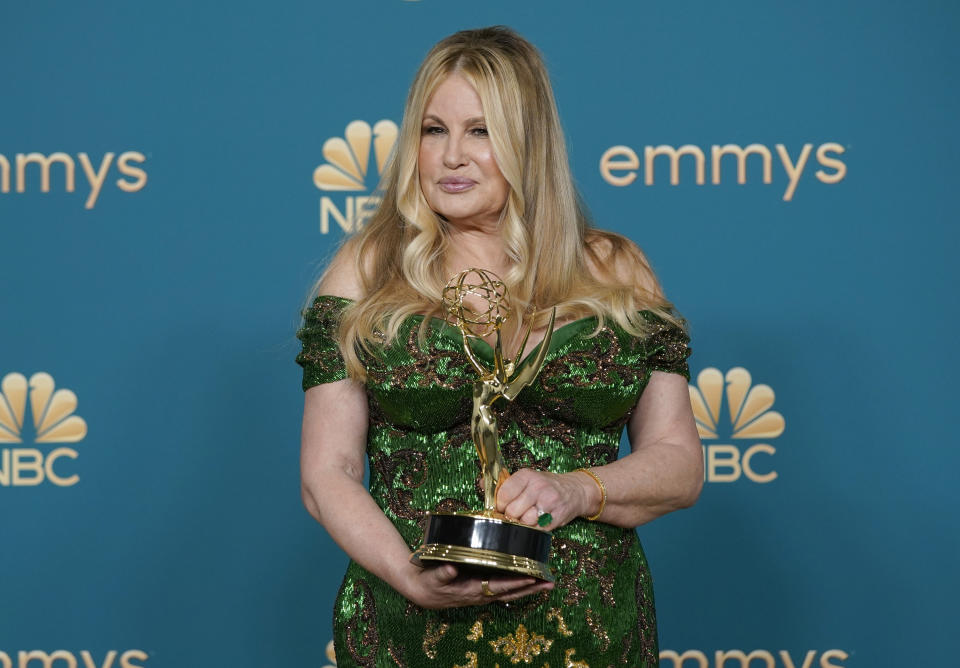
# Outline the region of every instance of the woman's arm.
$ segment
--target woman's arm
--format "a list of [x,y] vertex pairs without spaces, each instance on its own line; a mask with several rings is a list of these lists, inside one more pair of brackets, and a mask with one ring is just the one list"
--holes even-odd
[[364,458],[368,420],[367,398],[362,386],[349,378],[337,382],[315,386],[306,391],[301,440],[301,492],[304,505],[313,517],[324,526],[340,547],[363,567],[396,587],[401,582],[409,551],[402,538],[363,486]]
[[[627,425],[632,450],[629,455],[608,465],[591,469],[604,481],[608,495],[607,504],[599,520],[624,527],[639,526],[671,511],[692,506],[699,496],[703,482],[703,460],[701,444],[691,409],[687,381],[682,375],[654,371]],[[597,505],[592,507],[591,514],[599,508],[599,489],[593,480],[585,480],[596,488]]]
[[[628,433],[632,448],[631,454],[611,464],[590,468],[603,482],[607,492],[606,504],[598,520],[623,527],[639,526],[671,511],[691,506],[699,496],[703,481],[702,451],[689,400],[689,392],[685,378],[679,375],[654,371],[628,423]],[[601,490],[592,477],[582,472],[558,474],[522,469],[505,481],[498,492],[498,508],[509,516],[531,525],[535,524],[540,511],[549,512],[554,520],[547,528],[562,526],[578,516],[591,517],[601,509]]]

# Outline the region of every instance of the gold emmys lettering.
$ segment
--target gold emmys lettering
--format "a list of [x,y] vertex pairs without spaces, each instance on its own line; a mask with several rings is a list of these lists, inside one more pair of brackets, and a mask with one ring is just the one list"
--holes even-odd
[[[12,181],[16,193],[26,193],[31,182],[28,178],[28,165],[36,165],[39,172],[39,191],[48,194],[51,190],[51,171],[55,163],[60,165],[63,176],[63,189],[71,194],[76,188],[76,162],[68,153],[56,152],[47,155],[36,152],[30,153],[17,153],[12,161],[4,155],[0,153],[0,193],[6,194],[11,192]],[[118,172],[129,179],[119,178],[115,183],[120,190],[129,193],[140,191],[147,183],[147,171],[135,165],[146,162],[146,155],[137,151],[128,151],[120,154],[114,164],[115,153],[107,151],[96,166],[87,153],[81,152],[76,155],[89,187],[89,193],[84,206],[88,209],[94,209],[113,163]]]
[[[7,652],[0,650],[0,668],[34,668],[39,665],[45,668],[52,668],[55,664],[61,668],[145,668],[143,663],[150,658],[147,653],[140,650],[128,650],[121,653],[116,650],[108,650],[102,662],[95,659],[93,653],[87,650],[82,650],[78,655],[67,650],[60,649],[50,652],[39,650],[22,650],[18,652]],[[15,655],[16,663],[12,660]]]
[[[644,185],[651,186],[655,184],[655,170],[656,158],[661,157],[669,160],[669,183],[677,186],[680,182],[680,158],[687,157],[693,161],[695,183],[703,186],[706,182],[706,152],[697,145],[686,144],[679,147],[667,145],[645,146],[643,150],[644,160]],[[761,162],[763,183],[769,185],[772,181],[772,153],[768,147],[762,144],[755,143],[744,147],[734,144],[712,145],[710,151],[711,184],[721,185],[722,177],[721,163],[724,156],[736,157],[737,183],[743,185],[747,180],[747,157],[754,154]],[[627,145],[616,145],[607,149],[600,158],[599,167],[601,177],[610,185],[621,187],[630,185],[636,181],[640,165],[639,154]],[[787,177],[787,186],[783,196],[784,201],[792,200],[799,181],[808,163],[814,145],[806,142],[795,159],[784,144],[775,144],[775,149]],[[835,142],[826,142],[816,148],[816,160],[823,167],[834,171],[830,172],[819,169],[814,173],[817,179],[824,184],[834,184],[844,179],[847,171],[846,163],[834,156],[842,155],[846,150],[844,146]]]
[[658,656],[664,668],[748,668],[762,663],[763,668],[844,668],[843,663],[834,663],[834,661],[845,661],[850,657],[847,652],[837,649],[827,650],[821,653],[816,650],[808,650],[801,659],[795,659],[786,649],[775,652],[764,650],[755,650],[748,652],[733,650],[718,650],[713,653],[713,662],[711,662],[708,653],[698,650],[687,650],[681,653],[671,650],[662,650]]

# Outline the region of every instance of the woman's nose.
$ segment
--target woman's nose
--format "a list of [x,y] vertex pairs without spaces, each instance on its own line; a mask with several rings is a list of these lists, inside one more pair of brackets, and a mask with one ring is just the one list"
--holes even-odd
[[462,140],[456,137],[450,136],[446,144],[443,156],[444,165],[448,168],[453,169],[466,163],[464,151],[464,146]]

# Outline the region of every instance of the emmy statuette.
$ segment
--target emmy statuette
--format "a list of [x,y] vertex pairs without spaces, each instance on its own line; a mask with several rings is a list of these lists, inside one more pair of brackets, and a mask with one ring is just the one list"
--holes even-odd
[[[428,512],[422,544],[411,557],[412,562],[423,566],[427,562],[450,562],[458,565],[462,570],[478,574],[520,574],[548,581],[554,580],[548,566],[552,534],[542,529],[517,522],[496,511],[496,495],[501,483],[509,477],[498,443],[497,416],[493,406],[501,399],[511,401],[536,378],[543,365],[551,338],[555,317],[555,307],[550,316],[545,336],[536,355],[520,364],[532,326],[530,322],[514,360],[504,360],[499,332],[506,319],[506,287],[493,272],[473,268],[462,272],[450,280],[443,292],[443,302],[449,318],[462,333],[464,352],[479,376],[473,386],[471,433],[481,466],[484,506],[482,510],[463,512]],[[472,349],[470,341],[486,337],[495,334],[493,369],[487,368]],[[484,305],[483,309],[472,308],[463,301],[470,298]]]

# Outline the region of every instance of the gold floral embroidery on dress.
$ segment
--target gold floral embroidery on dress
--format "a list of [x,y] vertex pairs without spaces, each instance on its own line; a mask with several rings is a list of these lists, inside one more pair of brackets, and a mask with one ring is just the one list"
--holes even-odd
[[461,500],[447,497],[437,503],[435,510],[438,512],[457,512],[470,510],[471,508],[468,504]]
[[398,668],[407,668],[407,664],[402,657],[402,651],[397,649],[391,640],[388,644],[387,650],[390,657],[396,666]]
[[[373,359],[368,367],[368,379],[377,385],[388,381],[392,387],[406,387],[415,386],[424,387],[437,386],[454,390],[467,386],[471,382],[466,374],[439,374],[437,368],[444,365],[448,368],[465,367],[468,361],[459,350],[444,350],[437,346],[429,346],[427,351],[420,348],[419,341],[419,326],[410,326],[404,349],[407,356],[403,364],[390,364],[380,365],[387,360]],[[434,339],[436,333],[433,326],[428,326],[427,341]],[[391,346],[383,348],[386,355],[396,354],[395,342]],[[411,376],[416,379],[411,382]]]
[[473,642],[478,642],[483,636],[483,623],[481,620],[477,620],[473,625],[470,630],[466,637],[469,640]]
[[[527,417],[526,421],[518,423],[525,435],[533,437],[535,442],[542,441],[545,437],[558,442],[562,447],[556,448],[572,460],[580,462],[583,456],[580,437],[575,428],[568,422],[556,419],[556,414],[563,411],[562,407],[545,405],[543,401],[530,406],[525,406]],[[605,461],[596,463],[590,462],[590,466],[610,463]],[[527,430],[532,428],[532,432]]]
[[440,449],[441,457],[445,460],[449,459],[451,455],[451,449],[462,446],[466,443],[470,442],[471,447],[473,446],[470,434],[470,421],[466,421],[461,424],[447,431],[447,435]]
[[650,575],[648,569],[641,569],[636,578],[635,592],[637,611],[637,628],[640,644],[640,650],[644,660],[652,665],[656,665],[659,659],[656,619],[656,615],[652,595],[652,585],[650,581]]
[[468,661],[467,663],[462,665],[458,664],[454,665],[453,668],[478,668],[478,655],[474,652],[468,651],[465,655]]
[[[526,444],[515,439],[510,439],[500,444],[500,448],[504,458],[510,469],[514,471],[524,468],[544,471],[551,468],[552,458],[548,456],[538,458]],[[525,435],[530,435],[537,437],[542,436],[542,430],[538,428],[536,418],[527,411],[518,411],[514,415],[509,414],[511,406],[503,412],[503,417],[499,419],[506,424],[513,420]]]
[[627,665],[630,652],[636,632],[632,631],[625,636],[620,643],[623,649],[621,653],[620,662],[621,665]]
[[[572,364],[569,358],[561,357],[546,365],[542,372],[543,379],[541,383],[546,393],[553,393],[556,389],[552,379],[568,379],[575,386],[589,386],[599,383],[610,385],[616,382],[615,372],[624,367],[616,361],[623,350],[616,333],[605,325],[593,340],[598,344],[592,350],[578,350],[575,367],[580,373],[571,373]],[[558,369],[551,369],[553,365],[558,365]]]
[[688,335],[682,329],[656,318],[654,330],[646,337],[643,343],[648,369],[677,373],[684,375],[689,381],[689,372],[686,361],[690,354],[690,350],[687,345],[689,341]]
[[373,668],[379,644],[379,635],[373,593],[368,583],[363,580],[358,580],[355,584],[356,588],[360,590],[360,597],[361,604],[359,615],[354,615],[345,625],[347,649],[355,662],[360,666]]
[[603,602],[615,608],[615,599],[613,593],[613,589],[616,578],[616,573],[612,571],[601,573],[599,567],[597,571],[594,575],[598,582]]
[[[555,543],[555,549],[559,558],[568,563],[575,562],[576,566],[573,572],[565,576],[562,585],[566,590],[564,605],[575,606],[588,597],[588,593],[581,584],[585,582],[597,582],[603,603],[612,607],[616,606],[613,590],[617,575],[617,565],[627,557],[631,543],[629,536],[622,540],[617,550],[613,551],[613,546],[603,533],[603,529],[598,527],[596,531],[596,539],[594,543],[584,543],[567,538]],[[610,552],[597,552],[594,545],[607,544]]]
[[572,656],[576,653],[576,649],[570,648],[565,651],[564,657],[565,661],[564,668],[590,668],[589,664],[585,661],[575,661]]
[[589,556],[592,547],[569,539],[563,539],[554,543],[554,550],[559,560],[565,563],[576,563],[575,570],[571,573],[562,575],[557,584],[558,589],[565,590],[563,602],[565,606],[576,606],[588,596],[587,591],[580,586],[579,581],[586,569],[588,561],[592,561]]
[[302,350],[295,360],[304,368],[303,388],[346,378],[345,363],[340,354],[336,338],[336,332],[339,325],[340,316],[345,305],[345,301],[337,297],[321,296],[316,299],[311,307],[302,313],[304,318],[303,327],[297,331],[297,337],[303,344]]
[[601,642],[601,651],[605,652],[609,649],[610,641],[609,635],[602,625],[602,620],[595,617],[592,608],[588,607],[586,610],[586,621],[588,626],[594,634]]
[[411,449],[402,449],[386,457],[381,453],[371,453],[370,458],[372,467],[381,478],[388,491],[387,502],[391,511],[399,518],[418,521],[422,515],[422,511],[413,507],[411,490],[420,487],[428,478],[427,458],[425,453]]
[[519,624],[515,632],[502,637],[489,643],[495,653],[502,654],[510,658],[511,663],[516,664],[522,661],[527,664],[531,663],[534,657],[549,650],[553,643],[553,640],[548,639],[541,635],[529,632],[523,624]]
[[556,620],[559,634],[564,637],[569,637],[573,635],[573,633],[568,627],[559,609],[557,608],[550,608],[547,613],[546,618],[549,621]]
[[437,644],[450,627],[448,623],[441,623],[434,620],[428,620],[424,634],[423,642],[422,646],[424,654],[431,659],[436,659],[437,655]]

